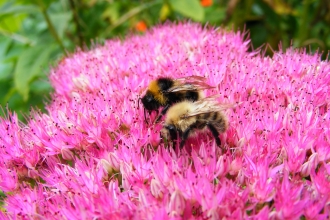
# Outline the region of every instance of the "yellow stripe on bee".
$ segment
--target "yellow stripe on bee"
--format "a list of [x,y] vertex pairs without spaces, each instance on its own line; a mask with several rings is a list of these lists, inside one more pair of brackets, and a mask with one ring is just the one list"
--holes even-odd
[[165,105],[167,100],[166,99],[160,90],[159,85],[158,87],[158,82],[156,80],[152,80],[154,81],[151,81],[148,88],[149,92],[151,92],[153,95],[156,101],[157,100],[161,105]]

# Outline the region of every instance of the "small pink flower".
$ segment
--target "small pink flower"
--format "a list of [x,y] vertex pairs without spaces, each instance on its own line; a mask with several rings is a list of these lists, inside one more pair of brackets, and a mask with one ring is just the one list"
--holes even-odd
[[304,178],[305,177],[309,176],[313,168],[314,170],[318,162],[318,154],[315,153],[313,154],[309,157],[308,161],[303,164],[302,163],[301,170],[301,174]]
[[152,195],[156,198],[162,199],[163,198],[163,194],[164,192],[162,190],[161,183],[158,183],[160,182],[154,179],[152,179],[150,185]]
[[330,165],[328,162],[327,164],[323,163],[324,164],[320,164],[317,172],[315,171],[315,167],[311,170],[311,174],[310,174],[312,181],[313,185],[318,192],[322,195],[329,197],[330,185],[330,180],[329,182],[330,175],[329,170],[330,172]]
[[10,192],[14,191],[18,188],[19,184],[18,179],[18,175],[15,170],[11,170],[5,167],[1,167],[0,170],[0,186],[2,191],[6,192]]
[[185,199],[179,190],[175,190],[171,195],[170,200],[168,206],[169,216],[174,217],[178,217],[183,215],[185,209],[186,203]]
[[294,182],[295,181],[289,179],[288,175],[285,171],[283,178],[281,182],[282,183],[278,182],[277,189],[278,189],[275,196],[275,203],[274,205],[277,212],[277,217],[282,218],[296,218],[302,215],[303,211],[306,206],[308,201],[307,198],[302,196],[303,186],[302,181]]

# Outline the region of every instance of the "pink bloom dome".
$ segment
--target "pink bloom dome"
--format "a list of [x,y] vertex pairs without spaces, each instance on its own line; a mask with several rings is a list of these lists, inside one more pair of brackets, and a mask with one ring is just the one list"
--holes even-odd
[[[321,60],[319,55],[309,55],[304,51],[289,49],[285,52],[276,52],[272,58],[261,55],[259,51],[249,52],[249,40],[244,39],[245,33],[226,31],[191,23],[164,24],[154,28],[142,36],[130,36],[125,41],[111,40],[89,51],[79,51],[64,59],[50,72],[50,80],[55,90],[51,102],[47,107],[48,113],[34,113],[26,125],[20,123],[13,112],[0,121],[0,189],[6,194],[0,215],[0,219],[237,219],[327,219],[330,211],[330,64]],[[139,101],[151,80],[161,76],[176,78],[195,75],[203,76],[214,89],[205,91],[206,95],[218,94],[220,103],[240,103],[237,107],[226,111],[230,125],[226,133],[220,134],[221,142],[228,151],[223,155],[209,132],[188,139],[183,151],[166,148],[160,137],[161,123],[155,125],[145,124],[142,105]]]

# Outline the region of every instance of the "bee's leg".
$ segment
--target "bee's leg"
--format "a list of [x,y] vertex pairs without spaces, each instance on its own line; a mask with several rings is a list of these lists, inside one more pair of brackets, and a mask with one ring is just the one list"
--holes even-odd
[[166,105],[158,115],[154,123],[158,123],[161,118],[167,111],[170,106],[171,105]]
[[182,149],[186,141],[189,136],[190,131],[194,128],[193,127],[189,127],[188,129],[183,132],[181,132],[181,133],[180,137],[181,135],[180,149]]
[[219,133],[216,129],[212,124],[207,124],[208,127],[215,139],[217,146],[221,147],[219,146],[221,146],[221,142],[219,137]]
[[175,126],[171,125],[166,127],[165,127],[169,132],[171,140],[173,144],[173,145],[174,150],[177,142],[177,128],[176,130]]
[[144,115],[145,123],[148,124],[148,122],[146,116],[146,109],[144,107]]
[[177,132],[176,131],[171,134],[170,132],[171,139],[172,141],[172,145],[173,149],[176,149],[177,144],[178,140],[177,136]]

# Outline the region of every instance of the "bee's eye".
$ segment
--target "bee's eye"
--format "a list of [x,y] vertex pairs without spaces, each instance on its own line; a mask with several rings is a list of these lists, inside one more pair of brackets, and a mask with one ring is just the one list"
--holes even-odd
[[149,95],[146,97],[147,101],[148,102],[152,102],[154,100],[153,96]]
[[170,125],[166,126],[166,130],[167,129],[170,131],[175,131],[176,129],[174,125]]
[[153,95],[149,94],[147,94],[142,98],[142,102],[145,103],[149,103],[154,101],[154,99]]

